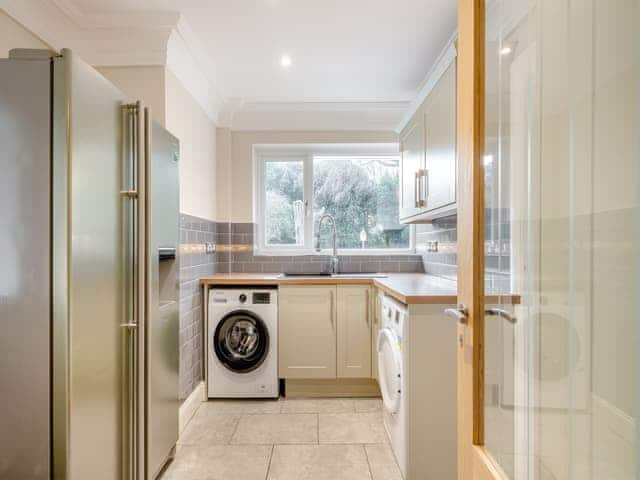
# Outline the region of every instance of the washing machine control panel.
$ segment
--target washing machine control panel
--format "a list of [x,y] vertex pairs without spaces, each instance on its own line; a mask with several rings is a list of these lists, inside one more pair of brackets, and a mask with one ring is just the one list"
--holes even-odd
[[267,290],[254,290],[212,289],[210,292],[210,303],[215,304],[240,305],[244,306],[255,305],[267,305],[276,304],[277,295],[275,291]]

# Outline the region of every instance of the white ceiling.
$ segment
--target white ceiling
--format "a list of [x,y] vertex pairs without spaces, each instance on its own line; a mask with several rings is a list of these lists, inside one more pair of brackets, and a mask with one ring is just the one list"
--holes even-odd
[[[438,55],[455,29],[457,0],[108,0],[57,0],[61,3],[71,4],[84,15],[113,14],[171,11],[182,13],[215,68],[211,73],[219,91],[225,98],[240,98],[247,102],[382,101],[407,101],[413,98]],[[283,52],[289,54],[294,64],[286,71],[278,63]]]

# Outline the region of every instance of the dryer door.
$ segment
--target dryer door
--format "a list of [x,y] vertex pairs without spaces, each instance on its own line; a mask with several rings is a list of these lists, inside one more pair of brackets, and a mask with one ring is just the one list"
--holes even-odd
[[266,325],[263,320],[254,313],[244,310],[239,310],[228,313],[218,324],[213,339],[212,347],[219,361],[229,370],[236,373],[247,373],[256,369],[263,363],[269,352],[269,333]]
[[397,413],[400,406],[402,379],[401,353],[397,336],[390,328],[385,328],[380,331],[378,338],[378,345],[377,349],[378,353],[379,382],[385,409],[391,414]]

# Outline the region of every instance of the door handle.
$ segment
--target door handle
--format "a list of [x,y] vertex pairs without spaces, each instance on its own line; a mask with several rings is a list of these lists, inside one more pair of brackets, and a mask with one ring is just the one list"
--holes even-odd
[[420,205],[419,206],[420,199],[420,191],[419,172],[417,171],[415,172],[414,173],[414,205],[417,209]]
[[486,308],[485,311],[485,315],[492,316],[497,316],[502,318],[510,323],[515,325],[517,322],[517,317],[516,317],[505,309],[495,308]]
[[457,320],[458,323],[462,324],[466,324],[468,321],[468,309],[464,305],[460,304],[455,308],[449,308],[444,311],[445,315],[449,316]]

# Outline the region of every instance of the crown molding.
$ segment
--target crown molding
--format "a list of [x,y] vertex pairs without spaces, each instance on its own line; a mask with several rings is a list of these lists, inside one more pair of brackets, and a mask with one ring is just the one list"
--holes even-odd
[[394,101],[390,102],[376,101],[367,102],[359,101],[337,101],[333,100],[321,101],[282,102],[272,101],[246,101],[235,99],[232,107],[227,109],[225,119],[225,125],[236,131],[307,131],[311,130],[320,131],[333,131],[337,130],[358,131],[381,131],[392,132],[409,106],[410,102]]
[[441,77],[456,59],[457,55],[457,28],[450,37],[446,44],[423,81],[420,87],[417,95],[410,104],[399,122],[394,129],[398,134],[403,130],[431,92]]
[[93,66],[164,66],[176,77],[216,125],[237,130],[354,130],[394,131],[414,102],[404,101],[324,99],[297,101],[283,101],[279,99],[251,98],[225,98],[218,73],[200,42],[184,18],[178,12],[155,12],[116,14],[86,14],[71,0],[0,0],[0,8],[54,49],[71,48]]
[[225,99],[220,89],[215,69],[197,38],[184,18],[180,16],[167,42],[166,55],[166,66],[178,79],[189,93],[195,98],[206,113],[217,125],[220,115],[225,103]]
[[116,14],[85,14],[70,0],[0,0],[0,6],[6,13],[24,26],[58,52],[63,48],[73,49],[86,61],[95,66],[164,66],[173,73],[203,109],[212,121],[217,122],[220,109],[224,103],[224,98],[216,84],[215,71],[198,41],[183,17],[178,12],[160,12]]

